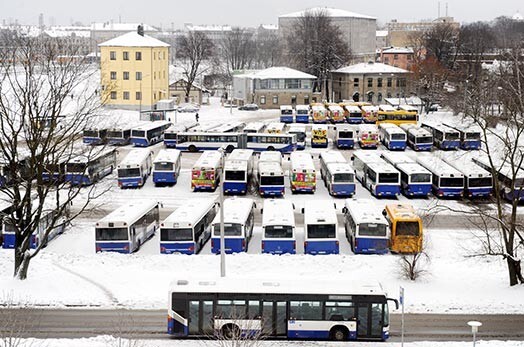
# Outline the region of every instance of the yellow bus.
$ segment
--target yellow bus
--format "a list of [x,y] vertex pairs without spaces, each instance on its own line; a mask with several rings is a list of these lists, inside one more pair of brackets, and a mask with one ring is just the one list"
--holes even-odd
[[423,238],[423,227],[421,218],[416,214],[412,204],[386,204],[384,214],[390,226],[391,234],[391,241],[390,248],[392,252],[410,254],[422,252]]
[[415,111],[397,110],[389,111],[385,111],[379,110],[377,117],[377,124],[384,123],[390,123],[395,124],[399,126],[402,124],[417,124],[418,120],[418,113]]

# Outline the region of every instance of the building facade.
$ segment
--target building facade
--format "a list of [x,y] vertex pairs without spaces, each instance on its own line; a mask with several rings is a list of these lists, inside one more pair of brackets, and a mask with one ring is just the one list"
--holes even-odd
[[460,23],[454,21],[454,17],[440,17],[432,21],[410,22],[400,22],[393,20],[387,24],[387,29],[389,33],[389,45],[398,47],[412,46],[412,38],[413,34],[427,31],[439,24],[447,23],[457,30],[460,28]]
[[384,64],[389,65],[400,68],[406,70],[410,70],[412,65],[414,62],[414,50],[409,47],[390,47],[381,49],[380,58],[380,62]]
[[[177,105],[186,102],[185,97],[187,81],[186,79],[180,79],[169,85],[169,94],[171,99],[174,99]],[[205,104],[209,102],[209,98],[210,92],[206,88],[202,87],[195,83],[193,83],[190,90],[188,103]]]
[[99,44],[101,55],[101,94],[102,101],[105,105],[124,108],[144,110],[152,109],[157,101],[168,98],[169,88],[169,75],[168,71],[169,53],[169,45],[145,34],[140,31],[128,33],[103,43]]
[[92,51],[97,51],[96,49],[98,45],[104,42],[123,35],[132,31],[135,31],[140,24],[144,30],[144,34],[154,37],[158,30],[146,24],[132,23],[116,23],[110,22],[96,23],[92,23],[90,29],[90,36],[92,48]]
[[409,71],[380,63],[368,62],[348,66],[331,72],[332,86],[335,101],[351,100],[369,102],[373,104],[380,104],[384,103],[384,99],[393,97],[402,98],[406,97],[410,92],[408,81],[408,77]]

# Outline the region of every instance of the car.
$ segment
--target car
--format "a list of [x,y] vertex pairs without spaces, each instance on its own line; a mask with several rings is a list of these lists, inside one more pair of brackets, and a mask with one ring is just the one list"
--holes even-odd
[[428,109],[428,111],[433,112],[438,111],[443,108],[438,104],[431,104]]
[[240,110],[255,111],[259,109],[258,105],[256,104],[248,104],[238,107],[239,111]]
[[183,104],[181,104],[177,107],[177,111],[181,113],[194,113],[199,111],[199,105],[195,104],[187,103]]
[[231,100],[226,100],[223,105],[224,107],[231,108],[229,107],[236,108],[237,106],[237,104],[231,102]]

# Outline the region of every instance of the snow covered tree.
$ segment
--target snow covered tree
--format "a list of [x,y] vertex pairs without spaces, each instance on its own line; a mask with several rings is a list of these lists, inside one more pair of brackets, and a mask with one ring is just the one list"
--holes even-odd
[[256,52],[255,49],[254,33],[246,29],[240,28],[233,28],[231,32],[228,32],[220,43],[220,49],[223,60],[227,67],[226,71],[230,73],[235,70],[239,70],[248,69],[252,67]]
[[[83,150],[76,145],[81,137],[82,130],[93,122],[100,106],[97,84],[89,83],[91,77],[96,74],[98,68],[83,61],[76,48],[64,42],[42,37],[34,38],[28,37],[19,32],[11,32],[0,39],[0,157],[2,161],[3,177],[0,187],[0,198],[10,206],[3,215],[3,220],[14,232],[14,276],[20,279],[26,279],[30,262],[46,244],[50,232],[66,225],[84,211],[90,200],[101,194],[94,185],[87,189],[71,186],[62,181],[62,175],[58,174],[47,183],[44,178],[45,173],[55,172],[59,173],[65,162],[82,151],[87,161],[91,158],[96,150]],[[69,212],[72,201],[82,192],[84,201]],[[36,240],[34,235],[38,231],[38,245],[33,249]]]

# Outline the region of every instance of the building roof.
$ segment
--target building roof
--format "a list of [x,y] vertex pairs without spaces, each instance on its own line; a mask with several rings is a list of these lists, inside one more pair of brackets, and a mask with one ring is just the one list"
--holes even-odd
[[248,77],[248,78],[265,80],[266,79],[316,79],[317,77],[313,75],[293,69],[286,67],[272,67],[266,69],[243,74],[234,77]]
[[45,30],[44,29],[44,33],[51,37],[56,37],[54,38],[63,37],[78,37],[89,38],[91,34],[90,31],[90,27],[70,26],[54,26],[50,28]]
[[524,16],[517,11],[512,17],[513,20],[520,21],[524,21]]
[[372,19],[376,19],[376,17],[369,16],[340,9],[331,8],[327,7],[316,7],[310,8],[304,10],[283,15],[278,17],[292,18],[303,17],[307,13],[323,12],[327,14],[327,16],[332,17],[357,18]]
[[274,24],[261,24],[260,27],[261,28],[265,30],[278,30],[278,25]]
[[382,51],[382,53],[391,54],[412,54],[414,53],[413,48],[409,47],[387,47],[389,48],[384,48]]
[[198,25],[186,24],[184,28],[188,31],[197,31],[202,32],[200,31],[213,32],[227,32],[232,31],[232,27],[228,25]]
[[98,46],[129,47],[169,47],[170,45],[157,39],[147,35],[141,36],[135,31],[133,31],[109,40],[98,45]]
[[139,25],[143,26],[145,32],[152,31],[158,31],[153,27],[147,24],[133,23],[115,23],[106,22],[102,23],[91,23],[91,31],[135,31]]
[[369,62],[367,63],[361,63],[348,66],[338,69],[331,72],[340,73],[354,74],[369,73],[409,73],[409,71],[399,68],[384,64],[380,63]]

